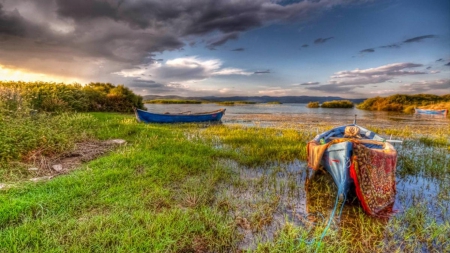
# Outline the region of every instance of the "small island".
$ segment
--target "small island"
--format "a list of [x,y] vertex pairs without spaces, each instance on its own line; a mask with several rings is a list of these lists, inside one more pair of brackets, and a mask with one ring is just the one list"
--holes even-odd
[[334,100],[332,101],[328,101],[324,102],[320,105],[319,106],[319,102],[309,102],[307,105],[308,108],[320,108],[318,107],[327,108],[353,108],[354,106],[353,102],[352,102],[348,100]]
[[319,102],[315,101],[317,102],[309,102],[307,105],[308,108],[319,108],[320,106]]
[[221,105],[241,105],[256,104],[256,102],[248,101],[223,101],[219,102],[215,102],[218,104]]

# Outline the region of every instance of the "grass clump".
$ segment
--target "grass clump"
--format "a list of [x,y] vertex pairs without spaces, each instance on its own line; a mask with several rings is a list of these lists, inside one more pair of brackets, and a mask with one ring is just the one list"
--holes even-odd
[[281,102],[277,101],[270,101],[272,102],[267,102],[267,104],[276,104],[274,105],[283,104]]
[[354,106],[353,102],[352,102],[348,100],[334,100],[332,101],[327,101],[323,103],[322,103],[321,107],[324,108],[353,108]]
[[319,108],[320,106],[319,102],[309,102],[307,105],[308,108]]
[[215,143],[218,145],[223,145],[227,148],[232,151],[232,158],[245,165],[260,165],[272,161],[291,161],[295,159],[306,160],[306,142],[311,138],[311,134],[299,132],[291,129],[280,129],[282,130],[267,128],[248,128],[237,126],[232,127],[222,126],[215,126],[209,128],[201,133],[210,143]]

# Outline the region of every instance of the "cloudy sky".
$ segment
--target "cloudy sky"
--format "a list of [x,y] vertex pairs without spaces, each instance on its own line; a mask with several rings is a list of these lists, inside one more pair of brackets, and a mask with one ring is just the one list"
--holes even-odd
[[195,96],[217,95],[272,96],[299,95],[321,96],[336,95],[351,98],[360,98],[399,93],[409,94],[422,93],[445,94],[450,92],[450,0],[201,0],[0,0],[0,80],[46,81],[87,83],[92,82],[110,82],[114,84],[124,84],[140,94]]

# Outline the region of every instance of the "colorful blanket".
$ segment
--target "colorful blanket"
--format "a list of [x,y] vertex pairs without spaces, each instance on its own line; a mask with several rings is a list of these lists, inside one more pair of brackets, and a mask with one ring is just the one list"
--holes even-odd
[[363,145],[355,142],[353,145],[353,150],[352,163],[350,169],[350,175],[354,181],[357,195],[365,212],[371,215],[376,215],[378,214],[387,207],[394,203],[396,191],[395,174],[397,155],[395,149],[381,150],[367,148]]

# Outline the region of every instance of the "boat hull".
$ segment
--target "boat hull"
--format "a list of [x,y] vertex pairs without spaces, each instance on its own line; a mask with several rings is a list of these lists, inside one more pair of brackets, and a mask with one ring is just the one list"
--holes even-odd
[[192,114],[160,114],[148,112],[138,109],[135,110],[136,117],[139,121],[147,123],[184,123],[207,122],[219,122],[225,113],[225,109],[220,110],[206,113]]
[[432,110],[434,109],[415,109],[415,113],[418,114],[436,115],[446,115],[448,114],[448,110],[446,109]]
[[[340,198],[345,198],[349,193],[354,191],[360,200],[365,212],[372,215],[376,215],[394,202],[395,198],[395,172],[397,156],[397,152],[391,144],[378,135],[366,129],[353,124],[345,126],[338,127],[318,135],[313,140],[309,142],[307,147],[308,167],[316,170],[322,167],[331,175],[338,189],[338,194]],[[352,137],[345,137],[347,126],[351,130],[356,128],[360,130]]]

